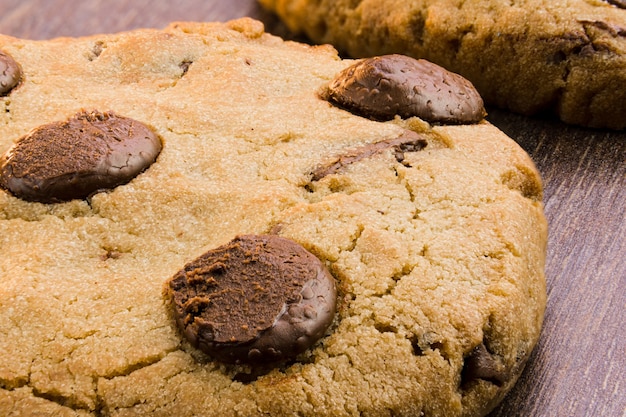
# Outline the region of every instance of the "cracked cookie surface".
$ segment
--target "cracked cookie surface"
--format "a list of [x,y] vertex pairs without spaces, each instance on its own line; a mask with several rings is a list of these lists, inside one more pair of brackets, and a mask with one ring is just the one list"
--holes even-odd
[[[0,113],[0,154],[33,128],[91,109],[116,112],[147,124],[164,144],[155,164],[125,185],[81,199],[51,204],[25,201],[0,191],[0,415],[113,416],[230,416],[483,415],[498,403],[515,382],[539,336],[545,304],[544,270],[546,231],[539,174],[521,148],[488,122],[454,126],[432,125],[415,117],[381,122],[361,118],[322,99],[319,92],[352,61],[340,59],[332,48],[300,45],[265,34],[261,23],[247,19],[220,24],[179,23],[162,30],[144,30],[83,38],[30,41],[0,36],[0,48],[16,60],[24,72],[19,87],[0,99],[6,111]],[[165,282],[190,261],[240,234],[276,234],[297,242],[322,261],[337,281],[337,313],[325,336],[294,360],[261,373],[248,366],[221,363],[196,349],[180,335],[162,292]]]
[[626,84],[626,9],[623,1],[599,0],[568,0],[564,1],[520,0],[513,1],[447,0],[408,1],[394,0],[324,0],[318,1],[260,0],[261,4],[277,13],[293,31],[304,32],[313,42],[333,44],[342,51],[354,57],[399,53],[427,59],[462,75],[472,81],[487,103],[524,114],[555,113],[566,123],[601,128],[626,129],[626,91],[622,86]]

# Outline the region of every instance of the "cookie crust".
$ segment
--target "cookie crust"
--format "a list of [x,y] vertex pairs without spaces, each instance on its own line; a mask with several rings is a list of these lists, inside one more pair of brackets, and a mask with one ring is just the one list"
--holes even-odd
[[296,1],[290,0],[259,0],[265,7],[276,12],[294,32],[303,32],[315,42],[333,44],[342,51],[354,57],[399,53],[430,60],[471,80],[487,103],[527,115],[554,113],[566,123],[599,128],[626,129],[626,90],[621,86],[626,85],[626,10],[616,2],[596,0],[577,0],[557,1],[527,0],[511,2],[497,1],[430,0],[426,1],[370,0],[356,2],[349,0]]
[[[321,99],[320,92],[337,73],[354,62],[340,59],[334,49],[286,42],[265,33],[260,22],[245,19],[224,23],[176,23],[167,28],[81,38],[30,41],[0,36],[0,48],[10,53],[25,71],[21,86],[4,100],[0,120],[0,154],[24,134],[43,123],[62,120],[84,108],[118,112],[153,127],[164,144],[158,159],[149,169],[126,184],[87,199],[51,204],[28,202],[0,191],[0,414],[28,415],[34,413],[64,416],[202,415],[229,416],[294,415],[316,416],[397,415],[484,415],[494,407],[514,384],[539,337],[545,305],[544,265],[547,228],[543,213],[541,179],[528,155],[501,131],[484,121],[474,125],[436,126],[415,118],[376,122],[352,114]],[[326,335],[297,360],[260,374],[246,366],[222,364],[192,347],[179,333],[163,293],[164,282],[189,261],[243,233],[276,233],[300,244],[325,263],[337,281],[338,311]],[[402,136],[408,129],[428,142],[405,151],[401,161],[392,146],[313,181],[314,171],[357,148]]]

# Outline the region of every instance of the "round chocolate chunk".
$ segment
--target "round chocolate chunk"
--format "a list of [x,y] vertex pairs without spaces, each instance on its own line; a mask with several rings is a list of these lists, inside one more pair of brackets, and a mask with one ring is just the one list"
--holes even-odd
[[8,54],[0,50],[0,96],[8,95],[11,91],[14,88],[18,85],[22,78],[22,71],[18,63]]
[[63,122],[55,122],[38,127],[19,140],[4,154],[0,157],[0,187],[25,200],[47,203],[52,203],[84,198],[100,190],[109,189],[128,182],[152,164],[156,159],[162,148],[161,140],[150,128],[138,121],[109,112],[83,112]]
[[175,316],[179,327],[187,339],[196,347],[218,360],[228,363],[263,364],[282,362],[293,358],[307,349],[322,337],[334,318],[336,306],[336,291],[334,278],[320,260],[294,241],[274,235],[240,235],[227,244],[209,251],[188,264],[167,282],[166,291],[173,301]]
[[486,114],[482,98],[472,84],[462,77],[426,60],[418,60],[402,55],[394,54],[364,59],[346,68],[338,74],[328,87],[328,100],[357,114],[376,120],[391,120],[397,115],[404,118],[416,116],[429,122],[449,124],[469,124],[481,121]]

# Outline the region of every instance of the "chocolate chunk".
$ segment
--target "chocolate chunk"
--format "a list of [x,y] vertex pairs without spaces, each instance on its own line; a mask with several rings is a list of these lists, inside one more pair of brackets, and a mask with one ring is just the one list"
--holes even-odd
[[[594,36],[590,33],[588,29],[593,28],[602,31],[615,38],[620,37],[626,37],[626,28],[615,25],[610,24],[604,21],[597,21],[582,19],[578,19],[585,29],[585,31],[591,38],[593,41]],[[594,47],[593,44],[590,46]]]
[[386,149],[393,148],[396,158],[401,163],[404,159],[404,152],[414,152],[423,149],[427,144],[426,140],[413,131],[405,130],[401,135],[395,138],[369,144],[350,151],[340,156],[334,161],[329,164],[320,167],[313,171],[312,176],[312,181],[318,181],[328,175],[334,174],[351,164],[380,153]]
[[336,306],[336,292],[334,279],[321,261],[298,244],[288,239],[273,235],[243,235],[237,237],[229,243],[209,251],[188,264],[167,282],[166,291],[173,301],[176,320],[185,337],[196,347],[223,362],[232,363],[263,364],[281,362],[295,357],[321,338],[333,320]]
[[626,0],[603,0],[605,1],[620,8],[626,9]]
[[475,347],[466,358],[462,372],[462,386],[476,379],[480,379],[488,381],[496,385],[501,386],[506,380],[506,375],[501,364],[487,349],[483,343]]
[[376,120],[391,120],[397,115],[405,118],[416,116],[429,122],[452,124],[466,124],[480,122],[486,115],[482,98],[470,82],[464,78],[426,60],[417,60],[406,56],[394,54],[364,59],[341,71],[329,85],[327,93],[329,101],[358,114]]
[[55,122],[38,127],[20,139],[0,159],[0,187],[25,200],[49,203],[85,198],[99,190],[110,189],[128,182],[152,164],[156,159],[162,148],[161,140],[151,129],[138,121],[111,113],[89,112],[81,112],[66,121]]
[[18,63],[9,55],[2,51],[0,51],[0,96],[8,95],[14,87],[15,87],[19,84],[22,78],[22,71]]

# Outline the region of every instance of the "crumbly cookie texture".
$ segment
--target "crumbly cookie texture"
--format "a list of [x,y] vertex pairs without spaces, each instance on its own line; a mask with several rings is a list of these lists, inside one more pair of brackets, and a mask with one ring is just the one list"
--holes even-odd
[[516,1],[444,0],[413,1],[391,0],[368,0],[362,1],[338,0],[305,1],[299,0],[260,0],[261,4],[277,13],[294,32],[303,32],[315,42],[332,44],[354,57],[399,53],[430,60],[464,76],[473,82],[487,103],[524,114],[555,113],[565,122],[585,126],[616,129],[626,128],[626,47],[626,6],[621,1],[583,0],[521,0]]
[[[334,49],[287,42],[265,33],[261,22],[245,19],[222,23],[176,23],[163,30],[144,30],[83,38],[30,41],[0,36],[0,48],[18,62],[23,74],[19,85],[0,99],[0,155],[35,127],[67,119],[83,110],[111,112],[149,125],[164,145],[154,164],[126,184],[80,199],[51,204],[29,202],[0,190],[0,415],[111,416],[289,416],[421,416],[479,416],[491,410],[514,384],[539,337],[546,299],[544,273],[547,228],[543,213],[541,180],[529,156],[513,141],[488,122],[450,126],[430,124],[416,117],[380,122],[357,116],[322,99],[321,91],[352,61],[340,59]],[[296,359],[262,372],[249,366],[224,364],[192,347],[179,332],[164,290],[165,283],[190,261],[242,234],[276,234],[297,242],[323,262],[337,281],[337,312],[324,337]],[[367,156],[361,150],[378,142],[386,144]],[[335,167],[313,178],[313,172],[335,163]]]

